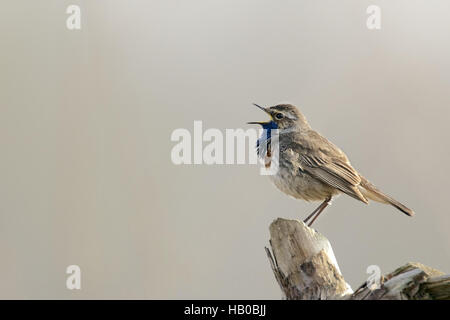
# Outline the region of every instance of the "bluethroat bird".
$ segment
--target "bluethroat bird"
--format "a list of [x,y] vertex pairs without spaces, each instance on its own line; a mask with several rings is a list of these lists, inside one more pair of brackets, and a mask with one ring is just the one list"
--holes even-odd
[[286,194],[295,198],[310,201],[324,201],[303,221],[307,223],[311,218],[310,227],[321,213],[331,202],[333,196],[344,193],[366,204],[371,200],[391,205],[409,216],[413,216],[414,212],[393,198],[382,192],[353,168],[345,153],[327,139],[311,128],[303,114],[295,106],[288,104],[282,104],[266,108],[253,104],[269,115],[271,119],[266,122],[249,122],[249,124],[260,124],[264,130],[263,136],[257,141],[257,148],[258,156],[265,159],[265,163],[270,165],[270,160],[274,146],[270,146],[271,138],[271,130],[278,129],[278,171],[269,177],[277,188]]

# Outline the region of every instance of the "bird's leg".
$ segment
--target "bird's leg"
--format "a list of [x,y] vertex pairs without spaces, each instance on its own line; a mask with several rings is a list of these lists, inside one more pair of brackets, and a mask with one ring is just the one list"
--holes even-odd
[[308,225],[309,228],[313,223],[323,211],[327,206],[331,204],[331,196],[324,200],[324,202],[316,209],[318,209],[316,214],[312,220]]
[[315,209],[314,210],[307,218],[302,221],[306,224],[310,218],[314,216],[321,207],[323,206],[324,202],[322,203]]
[[308,225],[309,227],[312,223],[323,210],[327,205],[327,201],[326,200],[320,204],[307,218],[304,222],[306,223],[309,219],[313,217],[313,219]]

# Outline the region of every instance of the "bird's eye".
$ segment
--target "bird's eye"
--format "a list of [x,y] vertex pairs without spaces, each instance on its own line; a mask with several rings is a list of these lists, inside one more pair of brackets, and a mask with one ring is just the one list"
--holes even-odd
[[275,116],[276,119],[281,119],[285,116],[281,113],[277,113]]

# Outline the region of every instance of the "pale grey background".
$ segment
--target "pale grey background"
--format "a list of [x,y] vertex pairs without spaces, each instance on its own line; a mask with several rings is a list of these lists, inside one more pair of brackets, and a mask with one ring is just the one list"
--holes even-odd
[[[354,166],[381,188],[416,210],[417,216],[411,219],[387,206],[372,204],[368,206],[341,195],[314,226],[331,240],[345,278],[355,287],[365,280],[367,265],[378,264],[384,273],[408,261],[418,261],[450,273],[448,191],[449,187],[450,53],[449,1],[260,1],[135,1],[3,1],[0,13],[1,52],[0,137],[0,298],[280,298],[279,292],[263,249],[268,242],[268,225],[275,217],[303,218],[317,205],[292,200],[274,188],[255,166],[175,166],[170,162],[171,132],[177,128],[192,128],[193,120],[203,120],[205,128],[246,128],[245,122],[267,119],[251,102],[272,105],[285,100],[300,106],[312,126],[346,151]],[[82,269],[82,291],[65,290],[65,267],[77,263]],[[80,4],[82,11],[82,31],[67,31],[65,9],[70,4]],[[374,3],[382,7],[382,30],[370,32],[366,27],[366,7]]]

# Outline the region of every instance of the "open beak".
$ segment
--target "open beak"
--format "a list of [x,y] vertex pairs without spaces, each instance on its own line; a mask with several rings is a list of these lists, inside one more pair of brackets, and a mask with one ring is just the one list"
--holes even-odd
[[[247,124],[257,124],[261,125],[270,123],[273,120],[272,117],[271,118],[271,120],[264,122],[247,122]],[[270,116],[272,116],[270,114],[267,109],[258,105],[254,103],[252,104],[265,112]]]

